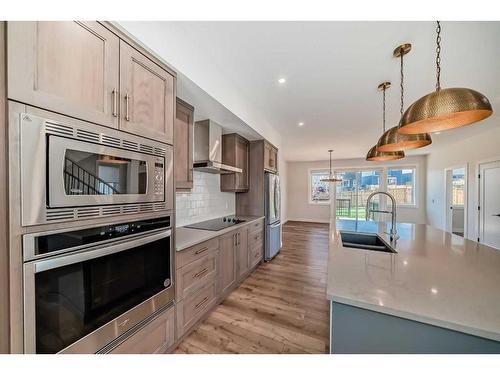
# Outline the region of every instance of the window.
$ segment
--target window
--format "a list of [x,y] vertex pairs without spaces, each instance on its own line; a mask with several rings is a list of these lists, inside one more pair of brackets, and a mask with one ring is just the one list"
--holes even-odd
[[394,196],[398,205],[415,205],[415,180],[416,170],[415,168],[399,169],[391,169],[393,168],[387,170],[387,192]]
[[320,203],[329,204],[330,200],[330,190],[329,192],[330,183],[322,181],[321,180],[329,177],[329,172],[324,170],[311,170],[310,173],[310,203]]
[[463,206],[465,197],[464,198],[465,184],[465,169],[461,168],[462,169],[454,169],[452,173],[453,173],[452,178],[452,205],[457,206]]

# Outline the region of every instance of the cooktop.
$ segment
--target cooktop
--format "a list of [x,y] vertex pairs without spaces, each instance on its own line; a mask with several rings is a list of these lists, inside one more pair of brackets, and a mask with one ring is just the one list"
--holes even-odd
[[185,226],[185,228],[197,229],[213,231],[218,231],[228,227],[230,227],[246,221],[237,217],[229,216],[225,216],[227,217],[222,217],[201,222],[190,224]]

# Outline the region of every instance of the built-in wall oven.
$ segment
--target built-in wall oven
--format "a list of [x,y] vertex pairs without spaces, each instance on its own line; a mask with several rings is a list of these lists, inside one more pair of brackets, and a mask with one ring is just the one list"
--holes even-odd
[[172,278],[172,249],[170,216],[102,226],[96,226],[23,235],[24,284],[24,349],[26,353],[93,353],[97,352],[134,326],[153,314],[173,303],[174,293]]
[[112,129],[56,115],[40,110],[34,113],[20,113],[18,124],[20,165],[22,225],[25,226],[57,222],[173,209],[172,146]]

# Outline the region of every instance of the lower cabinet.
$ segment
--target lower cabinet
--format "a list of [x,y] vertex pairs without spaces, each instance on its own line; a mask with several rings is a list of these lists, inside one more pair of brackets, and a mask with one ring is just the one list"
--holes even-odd
[[248,272],[250,268],[248,252],[249,250],[248,233],[249,233],[247,225],[238,231],[237,245],[238,263],[238,279],[241,280]]
[[219,261],[220,265],[219,276],[219,288],[221,297],[227,295],[236,284],[238,279],[237,274],[237,260],[236,253],[237,231],[233,231],[220,237],[219,247]]
[[213,282],[205,286],[198,291],[191,294],[187,297],[177,303],[176,308],[177,332],[177,336],[180,337],[190,328],[199,321],[202,316],[216,304],[217,300],[217,289],[215,279]]
[[173,306],[156,317],[110,352],[110,354],[157,354],[164,353],[168,348],[174,344],[175,340],[175,309]]

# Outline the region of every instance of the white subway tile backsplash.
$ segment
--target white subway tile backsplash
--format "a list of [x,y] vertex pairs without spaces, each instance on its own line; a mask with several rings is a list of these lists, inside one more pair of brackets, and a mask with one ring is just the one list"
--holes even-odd
[[220,176],[217,174],[211,174],[193,171],[193,189],[189,192],[176,193],[176,226],[178,227],[222,216],[231,215],[235,215],[235,193],[220,192]]

